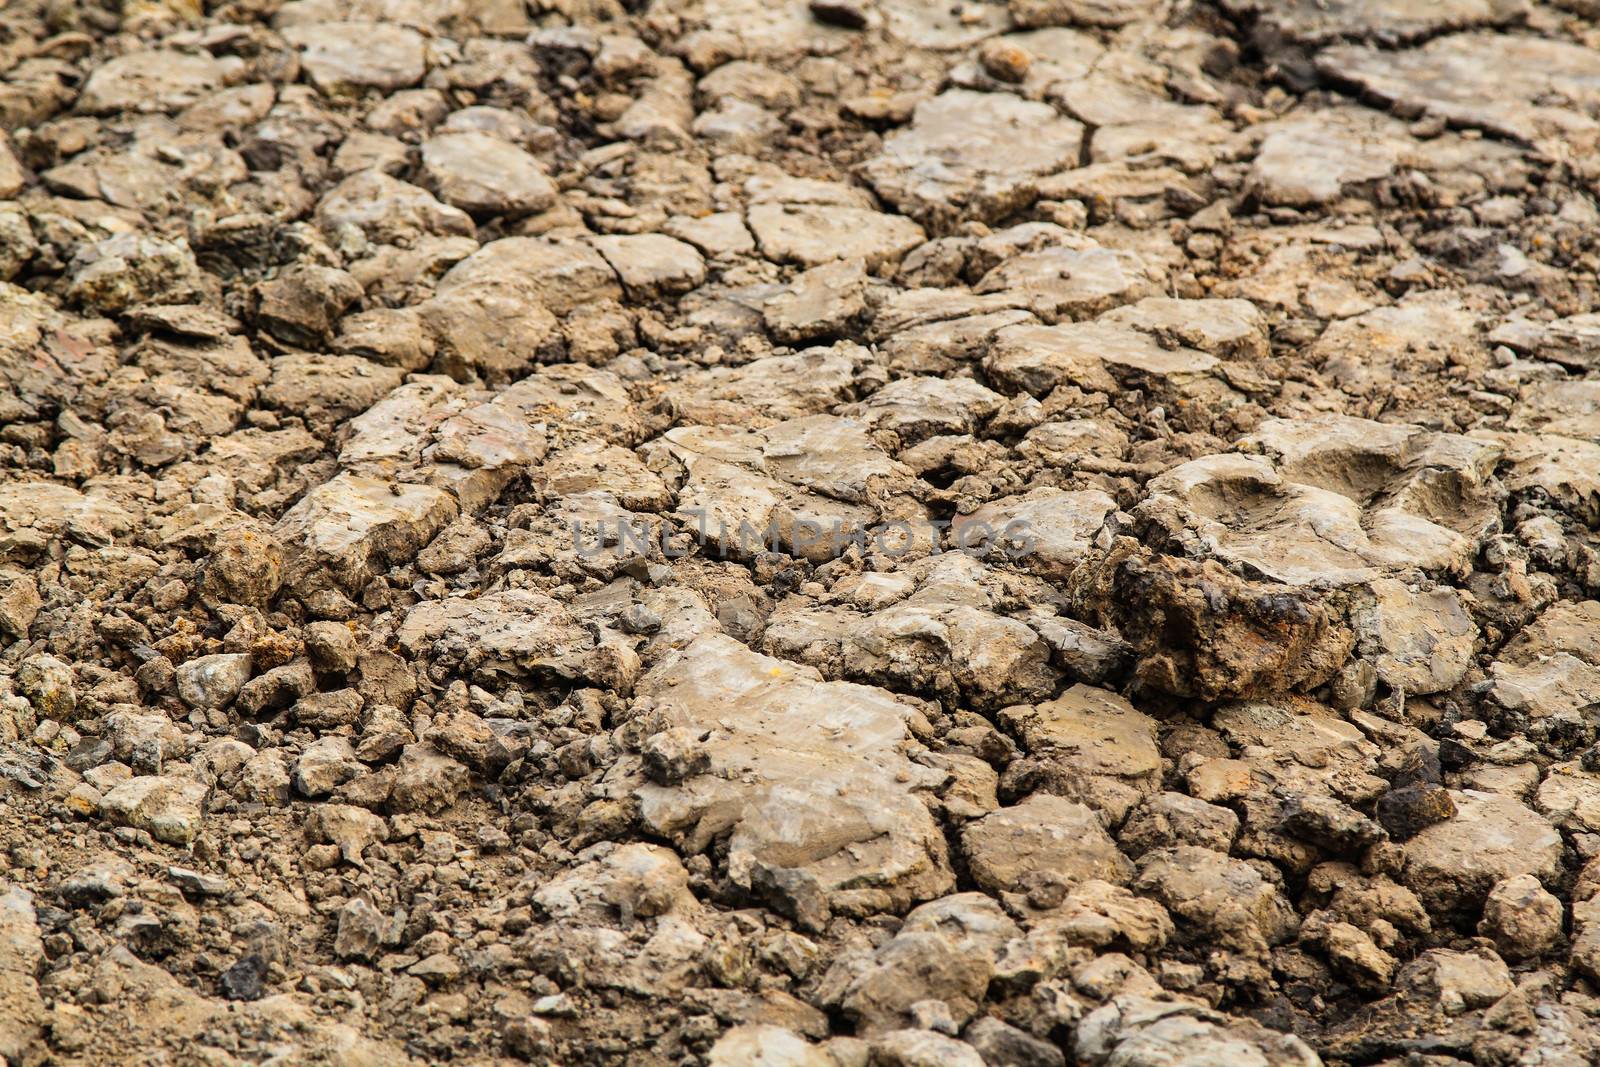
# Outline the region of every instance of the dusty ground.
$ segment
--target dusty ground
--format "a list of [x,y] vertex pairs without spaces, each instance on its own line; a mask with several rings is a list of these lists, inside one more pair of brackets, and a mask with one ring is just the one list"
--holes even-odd
[[0,1053],[10,1065],[532,1063],[821,1067],[1577,1066],[1600,1061],[1600,261],[1600,9],[1590,0],[1009,0],[291,0],[14,0],[0,6],[0,606]]

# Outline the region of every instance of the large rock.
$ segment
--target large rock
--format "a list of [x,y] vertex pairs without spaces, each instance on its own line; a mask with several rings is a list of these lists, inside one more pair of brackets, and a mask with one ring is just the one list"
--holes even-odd
[[791,1030],[773,1024],[751,1023],[731,1028],[721,1036],[706,1054],[708,1067],[834,1067],[836,1061],[823,1050]]
[[1044,703],[1005,709],[1000,720],[1019,738],[1030,754],[1051,754],[1081,773],[1118,778],[1147,790],[1157,785],[1163,764],[1157,741],[1157,723],[1118,694],[1091,686],[1076,683],[1059,698]]
[[1267,322],[1260,309],[1249,301],[1234,299],[1181,299],[1154,295],[1108,312],[1097,319],[1101,324],[1129,328],[1150,335],[1164,348],[1182,346],[1226,360],[1254,361],[1266,358],[1270,350]]
[[852,206],[766,203],[753,205],[748,212],[748,226],[768,259],[811,267],[837,259],[862,259],[869,269],[897,260],[924,240],[924,230],[910,219]]
[[1474,431],[1472,436],[1503,451],[1504,463],[1499,476],[1506,489],[1515,497],[1550,503],[1579,522],[1590,525],[1600,522],[1600,444],[1555,434],[1496,433],[1491,431]]
[[[1153,295],[1157,291],[1156,272],[1137,252],[1099,246],[1081,238],[1071,246],[1045,249],[1010,257],[992,269],[973,288],[978,294],[1004,294],[1049,324],[1086,318]],[[1140,333],[1088,324],[1061,330],[1064,342],[1074,343],[1087,353],[1100,352],[1102,363],[1128,366],[1135,372],[1156,374],[1203,373],[1215,366],[1212,357],[1179,348],[1170,351]]]
[[1068,491],[1038,488],[1022,496],[1002,498],[952,521],[949,538],[952,548],[981,550],[991,562],[1007,561],[1047,578],[1064,580],[1097,549],[1109,543],[1116,503],[1109,495],[1098,490]]
[[1600,666],[1600,601],[1587,600],[1574,602],[1562,602],[1551,606],[1523,629],[1502,648],[1499,657],[1501,661],[1524,666],[1529,666],[1561,654],[1567,654],[1592,665]]
[[192,843],[200,830],[203,817],[203,807],[210,793],[210,786],[190,778],[151,775],[134,777],[122,782],[105,794],[101,806],[102,813],[116,822],[148,831],[155,839],[177,846],[186,846]]
[[1154,896],[1177,918],[1179,934],[1202,944],[1264,958],[1270,946],[1290,938],[1298,928],[1298,916],[1282,892],[1249,863],[1194,845],[1149,852],[1141,861],[1139,875],[1133,886],[1141,894]]
[[772,652],[813,664],[829,674],[943,695],[985,708],[1038,699],[1056,691],[1059,672],[1050,662],[1050,647],[1039,632],[1023,622],[996,614],[996,597],[985,585],[985,568],[961,554],[944,554],[911,564],[900,574],[904,595],[865,614],[849,606],[814,606],[799,598],[781,605],[768,621],[764,644]]
[[1293,585],[1347,586],[1415,568],[1435,574],[1460,575],[1470,568],[1478,540],[1495,524],[1497,487],[1492,477],[1499,450],[1464,437],[1341,417],[1306,420],[1270,420],[1243,443],[1261,455],[1219,454],[1180,464],[1151,481],[1139,512],[1190,553],[1209,555],[1268,578]]
[[600,860],[578,866],[541,886],[532,898],[541,912],[556,920],[581,920],[592,923],[605,921],[620,914],[624,919],[648,919],[667,914],[693,914],[701,907],[688,886],[688,873],[674,852],[657,846],[631,843],[609,852]]
[[971,433],[1004,402],[1003,396],[968,378],[946,379],[920,376],[899,378],[874,392],[847,413],[861,417],[871,428],[893,431],[904,445],[911,445],[934,435]]
[[1401,124],[1389,117],[1361,108],[1323,110],[1281,119],[1259,128],[1262,139],[1250,172],[1251,183],[1268,204],[1302,207],[1311,207],[1336,200],[1352,186],[1379,181],[1395,172],[1410,141]]
[[1212,560],[1198,563],[1167,556],[1151,556],[1127,538],[1119,541],[1108,558],[1073,574],[1074,600],[1101,625],[1114,627],[1133,647],[1136,658],[1134,676],[1139,687],[1211,700],[1226,696],[1247,697],[1313,688],[1329,680],[1348,658],[1355,640],[1338,611],[1312,591],[1292,589],[1275,583],[1244,581]]
[[1478,317],[1453,291],[1412,292],[1397,303],[1331,322],[1309,349],[1310,358],[1331,383],[1346,395],[1370,401],[1395,397],[1426,396],[1428,385],[1451,367],[1488,367],[1488,348],[1481,334]]
[[482,287],[503,290],[518,299],[532,299],[554,315],[565,315],[584,304],[623,296],[614,270],[598,252],[586,244],[525,237],[508,237],[489,243],[451,268],[439,282],[441,295],[460,287]]
[[1546,322],[1517,318],[1509,320],[1490,333],[1489,340],[1581,372],[1600,368],[1600,314],[1590,312]]
[[715,367],[689,374],[667,388],[676,403],[685,421],[711,425],[764,425],[774,421],[822,413],[856,398],[863,378],[873,370],[874,354],[848,341],[829,346],[806,348],[792,355],[767,356],[736,367]]
[[1513,797],[1470,790],[1450,792],[1458,813],[1454,818],[1425,828],[1405,843],[1404,881],[1431,911],[1440,914],[1475,914],[1495,884],[1528,873],[1551,885],[1559,875],[1563,851],[1562,837],[1549,822]]
[[330,582],[348,592],[358,592],[375,576],[395,564],[411,558],[457,515],[457,501],[446,491],[423,485],[408,485],[343,474],[310,491],[278,521],[272,532],[287,550],[286,585],[308,592]]
[[1370,599],[1356,609],[1354,620],[1360,649],[1369,655],[1381,682],[1413,694],[1428,694],[1452,690],[1470,670],[1479,639],[1478,630],[1460,594],[1447,587],[1417,592],[1395,579],[1379,579],[1370,586]]
[[637,671],[635,655],[625,646],[601,643],[560,604],[533,590],[506,589],[480,597],[457,597],[419,603],[408,612],[395,637],[407,654],[458,661],[468,657],[482,671],[512,675],[532,674],[576,678],[626,688]]
[[73,300],[89,308],[108,313],[120,313],[142,304],[183,304],[203,297],[209,282],[196,263],[186,242],[133,233],[124,233],[82,246],[73,254],[68,294]]
[[833,965],[823,980],[824,997],[857,1021],[859,1033],[873,1035],[911,1025],[914,1005],[927,1000],[941,1001],[958,1023],[973,1017],[995,972],[996,961],[1006,943],[1021,934],[1017,925],[994,900],[976,892],[947,896],[919,907],[909,913],[895,936],[862,961],[844,957]]
[[708,634],[665,658],[638,683],[639,714],[649,710],[662,729],[683,728],[699,733],[709,770],[675,783],[644,782],[635,788],[645,826],[678,842],[685,853],[698,853],[722,834],[728,835],[727,873],[734,882],[764,895],[807,926],[820,926],[834,907],[863,910],[900,907],[944,893],[953,883],[943,836],[917,791],[932,787],[941,776],[908,760],[904,752],[921,717],[914,707],[872,687],[821,680],[816,671],[752,652],[730,638]]
[[[270,1047],[291,1058],[304,1061],[337,1061],[356,1067],[408,1067],[416,1062],[397,1044],[366,1037],[355,1024],[321,1018],[308,1002],[295,995],[268,996],[252,1002],[232,1002],[196,991],[156,965],[141,961],[126,946],[118,944],[102,954],[93,966],[90,979],[103,992],[105,1008],[119,1020],[118,1039],[149,1054],[177,1058],[197,1053],[232,1055],[223,1048]],[[269,1046],[253,1045],[263,1031],[278,1034]]]
[[189,660],[178,667],[176,677],[179,696],[189,707],[207,710],[225,708],[237,695],[252,675],[252,657],[246,653],[220,653]]
[[1053,108],[1003,93],[984,94],[953,88],[918,105],[911,126],[886,138],[880,153],[865,163],[863,172],[878,194],[907,214],[936,229],[947,229],[960,217],[991,221],[1024,207],[1036,196],[1036,179],[1077,164],[1083,126],[1057,115]]
[[1298,1037],[1182,1001],[1156,1001],[1136,994],[1119,995],[1088,1015],[1078,1027],[1074,1049],[1079,1061],[1091,1067],[1182,1067],[1224,1063],[1260,1067],[1322,1067],[1322,1059]]
[[322,229],[336,236],[342,227],[355,227],[372,241],[395,244],[413,241],[422,234],[470,237],[475,231],[470,217],[459,209],[442,203],[426,190],[391,177],[378,170],[364,170],[345,179],[326,193],[317,204],[316,221]]
[[[338,458],[347,472],[369,478],[421,482],[449,491],[466,511],[475,511],[494,500],[508,483],[547,454],[547,426],[528,417],[535,412],[558,424],[554,407],[545,401],[565,369],[552,367],[546,374],[534,375],[494,394],[461,388],[444,376],[417,375],[353,419]],[[568,410],[585,406],[575,389],[568,399]],[[605,381],[604,372],[590,372],[593,380]]]
[[1094,812],[1086,806],[1053,795],[1035,794],[1020,804],[991,813],[967,826],[961,833],[962,849],[972,876],[978,884],[992,891],[1026,892],[1043,882],[1070,886],[1091,879],[1115,883],[1128,881],[1133,867],[1118,850]]
[[521,149],[487,133],[471,131],[441,134],[430,139],[421,146],[422,178],[443,201],[476,216],[491,215],[523,215],[546,210],[556,199],[557,189],[537,160]]
[[1302,43],[1322,43],[1343,38],[1371,38],[1386,44],[1424,39],[1459,30],[1514,22],[1525,16],[1529,8],[1528,0],[1441,0],[1421,7],[1399,0],[1224,0],[1223,6],[1233,14],[1254,17],[1263,40],[1283,38]]
[[133,529],[139,517],[122,502],[97,492],[81,492],[68,486],[46,481],[31,481],[0,485],[0,526],[9,531],[30,531],[45,538],[68,537],[88,545],[109,544]]
[[1600,131],[1600,122],[1591,116],[1600,93],[1600,54],[1572,42],[1507,34],[1468,33],[1436,37],[1417,49],[1393,51],[1371,46],[1343,45],[1325,49],[1316,60],[1318,70],[1326,76],[1356,86],[1372,97],[1442,118],[1454,125],[1480,128],[1499,137],[1545,145],[1593,146]]
[[426,70],[425,39],[415,30],[385,23],[352,21],[296,24],[283,29],[284,38],[301,50],[301,64],[310,81],[326,94],[333,95],[353,94],[369,87],[388,93],[420,82]]
[[706,278],[706,268],[700,253],[688,243],[660,234],[596,237],[591,242],[616,272],[625,289],[636,297],[675,295],[694,288]]
[[131,51],[97,65],[85,84],[77,105],[78,110],[91,115],[110,114],[126,111],[177,111],[221,87],[230,67],[205,52],[194,53],[163,50]]
[[291,352],[273,360],[271,377],[262,391],[262,400],[266,405],[299,414],[314,426],[324,426],[364,411],[401,383],[403,375],[399,368],[380,365],[360,357]]
[[681,467],[677,515],[706,544],[725,557],[745,558],[770,549],[783,549],[821,563],[845,551],[856,537],[862,539],[880,513],[875,503],[893,489],[906,489],[910,472],[889,458],[859,423],[831,416],[820,415],[788,420],[760,431],[693,426],[670,429],[655,447]]

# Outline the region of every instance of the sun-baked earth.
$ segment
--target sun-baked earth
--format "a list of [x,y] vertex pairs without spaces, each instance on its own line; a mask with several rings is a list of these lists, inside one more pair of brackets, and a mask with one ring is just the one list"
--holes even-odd
[[706,1067],[1585,1067],[1600,1061],[1600,13],[1595,0],[14,0],[0,5],[0,1059],[9,1065],[571,1064]]

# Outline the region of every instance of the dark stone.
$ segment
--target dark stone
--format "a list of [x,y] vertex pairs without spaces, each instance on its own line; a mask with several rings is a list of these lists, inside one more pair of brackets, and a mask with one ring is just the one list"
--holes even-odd
[[962,1039],[973,1047],[988,1067],[1064,1067],[1065,1057],[1060,1049],[996,1018],[986,1016],[968,1025]]
[[252,954],[243,957],[222,973],[219,979],[219,989],[222,996],[229,1000],[252,1001],[260,999],[264,995],[267,963],[260,955]]
[[619,618],[619,627],[625,633],[639,635],[655,634],[661,629],[662,621],[658,615],[643,605],[635,604],[628,607]]
[[71,769],[80,773],[110,761],[113,757],[113,747],[105,738],[85,738],[66,755],[63,762]]
[[1406,751],[1391,781],[1394,788],[1398,790],[1414,786],[1436,785],[1442,782],[1441,760],[1435,747],[1419,744]]
[[868,24],[867,6],[860,0],[812,0],[809,6],[812,14],[819,22],[855,30],[864,29]]
[[823,890],[814,878],[801,870],[758,864],[751,871],[751,885],[753,890],[772,907],[791,918],[804,930],[811,932],[822,932],[831,917],[831,907]]
[[1391,790],[1379,798],[1376,807],[1377,819],[1396,841],[1407,840],[1428,826],[1452,818],[1457,812],[1456,805],[1446,789],[1437,785],[1417,785]]
[[1452,739],[1445,739],[1439,743],[1438,753],[1440,762],[1442,768],[1449,771],[1459,771],[1466,768],[1476,761],[1477,757],[1473,751],[1465,745]]
[[1365,816],[1331,797],[1305,796],[1291,798],[1284,805],[1281,827],[1286,833],[1337,854],[1355,853],[1382,839],[1383,833],[1379,826]]

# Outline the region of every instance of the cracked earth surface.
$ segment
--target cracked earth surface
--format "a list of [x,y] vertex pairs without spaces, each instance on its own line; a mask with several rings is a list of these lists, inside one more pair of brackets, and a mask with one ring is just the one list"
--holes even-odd
[[1594,0],[527,0],[14,0],[0,5],[0,1056],[8,1064],[609,1064],[798,1067],[1576,1067],[1600,1061],[1600,11]]

